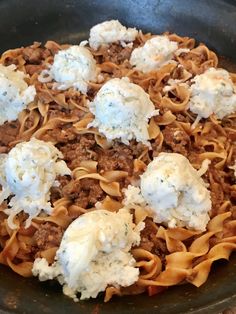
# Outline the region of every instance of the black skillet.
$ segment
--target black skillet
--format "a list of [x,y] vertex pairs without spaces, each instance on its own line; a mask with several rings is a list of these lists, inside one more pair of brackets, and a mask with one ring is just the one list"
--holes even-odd
[[[64,43],[77,43],[87,38],[90,27],[102,21],[115,18],[120,20],[124,25],[135,26],[144,30],[156,33],[166,31],[171,31],[183,35],[191,36],[207,44],[220,55],[224,55],[236,63],[236,1],[232,0],[137,0],[26,0],[0,0],[0,48],[1,52],[8,49],[30,44],[34,41],[40,41],[44,42],[49,39]],[[0,313],[43,313],[58,313],[100,314],[133,313],[164,313],[168,314],[181,313],[218,313],[225,309],[236,305],[236,255],[233,255],[229,263],[221,261],[214,265],[208,282],[198,289],[189,285],[180,286],[168,289],[165,293],[150,298],[146,295],[117,298],[105,305],[101,299],[76,303],[62,295],[60,286],[55,283],[40,283],[35,279],[25,279],[20,277],[4,267],[0,265]],[[226,62],[227,67],[231,63]]]

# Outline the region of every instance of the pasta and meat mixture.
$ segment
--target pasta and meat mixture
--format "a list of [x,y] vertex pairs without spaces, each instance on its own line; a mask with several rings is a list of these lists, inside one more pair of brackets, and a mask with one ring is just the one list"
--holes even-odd
[[[99,210],[97,204],[105,210],[115,213],[124,206],[125,191],[131,185],[138,186],[138,182],[149,164],[162,153],[176,153],[185,156],[193,167],[200,172],[203,161],[207,159],[209,163],[202,176],[205,185],[210,192],[211,206],[208,223],[205,230],[198,230],[177,224],[171,227],[164,223],[154,222],[142,204],[132,204],[129,209],[135,224],[144,223],[141,231],[139,244],[133,245],[130,251],[135,260],[135,266],[139,271],[138,280],[129,286],[110,284],[105,288],[105,302],[115,295],[128,295],[146,292],[150,295],[154,295],[171,286],[189,282],[198,287],[206,281],[213,262],[220,259],[228,259],[231,253],[236,247],[236,181],[233,167],[236,156],[236,113],[231,113],[219,118],[215,112],[208,117],[204,117],[190,110],[191,86],[196,78],[210,69],[219,67],[217,55],[203,44],[196,44],[194,39],[169,33],[164,34],[178,49],[173,55],[170,62],[164,62],[147,71],[140,70],[138,66],[131,65],[130,59],[133,49],[140,47],[155,36],[149,33],[143,34],[140,30],[131,45],[119,41],[98,45],[95,50],[87,44],[81,45],[90,51],[96,62],[97,79],[86,81],[88,85],[83,91],[71,85],[62,88],[55,85],[55,77],[50,77],[55,55],[71,46],[49,41],[44,45],[36,42],[30,46],[7,51],[1,55],[0,63],[4,66],[14,65],[16,69],[27,74],[25,81],[36,88],[36,97],[19,114],[16,120],[6,122],[0,126],[0,154],[7,154],[20,143],[29,141],[33,138],[51,143],[60,151],[67,166],[71,171],[71,175],[57,175],[57,183],[50,188],[50,201],[52,208],[50,214],[43,212],[32,218],[30,225],[26,227],[25,222],[29,216],[23,209],[14,216],[14,227],[8,221],[9,204],[11,195],[2,201],[0,213],[0,263],[8,266],[15,272],[25,277],[32,277],[32,267],[37,258],[45,258],[49,266],[53,263],[65,231],[72,221],[86,214]],[[131,83],[137,84],[149,95],[157,113],[150,117],[148,124],[149,145],[132,137],[125,143],[117,138],[110,141],[94,126],[88,127],[95,117],[89,108],[99,90],[111,79],[127,77]],[[230,73],[231,82],[236,83],[236,75]]]

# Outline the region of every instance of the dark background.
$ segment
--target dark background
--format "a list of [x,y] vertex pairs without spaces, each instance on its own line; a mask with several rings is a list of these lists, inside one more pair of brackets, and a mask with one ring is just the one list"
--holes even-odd
[[135,26],[145,31],[158,32],[171,31],[176,32],[180,35],[184,35],[191,36],[207,44],[214,49],[220,54],[230,57],[236,61],[236,38],[235,34],[236,10],[236,0],[189,0],[39,0],[0,0],[0,29],[1,51],[11,48],[29,44],[35,41],[44,41],[51,39],[61,42],[73,43],[77,43],[82,39],[86,39],[90,28],[95,24],[108,19],[118,19],[126,25]]

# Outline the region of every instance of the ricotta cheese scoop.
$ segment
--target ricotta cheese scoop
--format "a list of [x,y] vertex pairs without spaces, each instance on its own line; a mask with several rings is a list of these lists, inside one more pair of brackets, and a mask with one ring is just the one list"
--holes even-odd
[[105,83],[98,92],[93,102],[90,103],[90,111],[95,115],[95,119],[87,127],[98,127],[99,131],[109,140],[120,139],[122,143],[129,144],[130,140],[134,139],[138,142],[141,142],[149,146],[148,122],[151,117],[159,114],[159,111],[155,109],[154,105],[150,99],[149,95],[139,86],[130,82],[128,78],[114,78]]
[[70,175],[71,172],[64,161],[60,160],[63,156],[61,152],[55,147],[51,143],[38,140],[33,138],[28,142],[23,142],[18,144],[7,154],[0,154],[0,183],[2,187],[2,191],[0,193],[0,204],[12,194],[12,197],[5,212],[8,216],[8,225],[13,229],[16,227],[13,221],[14,217],[20,212],[23,211],[29,215],[28,219],[26,221],[26,228],[30,225],[32,218],[36,217],[43,210],[48,214],[50,214],[52,209],[50,202],[50,188],[56,183],[56,175]]
[[59,89],[64,90],[68,88],[73,87],[81,92],[81,93],[86,94],[88,89],[88,82],[92,81],[93,82],[97,80],[98,71],[96,66],[96,62],[91,53],[86,47],[82,46],[74,45],[69,48],[64,50],[60,50],[54,57],[54,61],[49,70],[43,70],[38,79],[42,82],[53,80],[52,79],[56,81],[55,88]]
[[[209,220],[210,219],[208,213],[211,209],[211,201],[210,194],[201,176],[206,169],[195,170],[189,162],[187,158],[180,154],[174,153],[160,153],[153,161],[149,163],[145,172],[141,177],[140,189],[130,186],[125,192],[126,197],[125,202],[126,205],[136,203],[146,204],[149,208],[155,222],[167,224],[169,228],[178,227],[186,227],[192,229],[204,231]],[[202,168],[207,168],[207,159],[203,164]]]
[[121,44],[134,41],[138,34],[138,31],[134,28],[127,28],[121,24],[118,20],[110,20],[96,25],[92,27],[90,31],[89,44],[94,50],[97,50],[101,45],[105,45],[113,43],[119,41],[121,42]]
[[149,72],[153,70],[161,68],[164,65],[170,62],[174,55],[174,53],[178,48],[177,42],[170,41],[168,37],[163,35],[164,36],[156,36],[146,41],[146,43],[141,47],[135,48],[132,52],[130,59],[130,64],[136,68],[136,69],[141,71],[145,73]]
[[226,70],[222,69],[210,68],[202,74],[196,75],[192,81],[194,81],[190,88],[191,92],[191,96],[189,104],[189,107],[192,112],[198,115],[199,118],[208,118],[211,114],[215,113],[218,118],[221,119],[230,114],[236,112],[236,93],[235,86],[232,81],[229,74]]
[[76,294],[81,293],[80,299],[96,298],[99,292],[104,291],[108,285],[117,286],[129,286],[138,280],[139,269],[135,267],[135,261],[130,252],[131,247],[140,243],[140,232],[144,226],[144,222],[140,223],[136,226],[132,221],[132,215],[124,208],[117,213],[111,212],[104,210],[96,210],[82,215],[71,223],[65,232],[60,246],[56,254],[56,260],[50,267],[45,259],[39,258],[35,260],[32,272],[34,276],[39,276],[40,281],[56,278],[63,286],[63,293],[77,300]]
[[7,121],[11,121],[16,120],[20,112],[26,108],[29,103],[33,101],[36,94],[35,86],[29,86],[24,79],[27,77],[22,71],[17,70],[15,65],[6,66],[0,65],[0,125]]

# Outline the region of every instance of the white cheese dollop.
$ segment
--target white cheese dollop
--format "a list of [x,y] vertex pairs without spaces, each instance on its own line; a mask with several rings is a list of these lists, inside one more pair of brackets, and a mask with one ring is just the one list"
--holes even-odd
[[146,43],[141,47],[135,48],[132,52],[130,59],[130,64],[136,68],[136,69],[146,73],[160,68],[164,65],[170,62],[174,55],[174,53],[178,48],[177,42],[170,41],[168,37],[163,35],[164,36],[156,36],[146,41]]
[[56,182],[56,175],[69,175],[71,172],[64,161],[58,159],[63,158],[62,153],[55,147],[51,143],[38,140],[33,138],[28,142],[23,142],[18,144],[7,154],[0,154],[0,183],[2,186],[2,190],[0,193],[0,204],[11,195],[15,195],[10,200],[8,207],[4,212],[9,215],[8,220],[9,227],[13,229],[16,227],[13,221],[14,217],[20,212],[23,211],[29,215],[29,216],[26,222],[26,228],[30,225],[32,218],[35,217],[43,210],[50,215],[52,209],[49,201],[50,197],[50,189]]
[[110,20],[96,25],[91,28],[90,32],[89,43],[90,47],[91,47],[96,50],[102,45],[110,44],[119,41],[123,44],[127,42],[131,42],[134,41],[138,34],[138,31],[134,28],[127,28],[121,24],[118,20]]
[[159,111],[155,109],[154,105],[150,99],[149,95],[139,86],[129,82],[129,78],[115,78],[104,84],[97,94],[94,100],[90,105],[91,112],[95,115],[95,119],[87,127],[98,127],[99,130],[108,140],[119,139],[124,143],[128,145],[130,140],[134,139],[147,145],[150,145],[148,141],[149,137],[148,130],[148,120],[153,116],[157,115]]
[[97,297],[98,293],[105,290],[108,285],[117,286],[129,286],[138,280],[139,269],[135,267],[135,261],[130,252],[131,247],[140,243],[140,232],[144,226],[144,222],[140,223],[136,226],[132,221],[132,215],[124,208],[117,213],[111,212],[104,210],[96,210],[82,215],[71,223],[65,232],[60,246],[56,254],[56,261],[50,267],[44,259],[36,259],[33,268],[33,274],[43,281],[56,277],[63,286],[63,292],[77,301],[76,294],[81,292],[81,299],[93,298]]
[[25,109],[28,104],[33,101],[36,94],[35,86],[28,86],[24,79],[27,77],[24,72],[17,70],[15,65],[6,66],[0,65],[0,126],[6,121],[12,121],[17,119],[18,115],[21,111]]
[[[125,190],[125,203],[128,207],[128,203],[133,204],[139,200],[140,203],[145,201],[155,222],[160,223],[165,223],[171,228],[179,226],[204,231],[209,220],[210,219],[208,213],[211,209],[211,205],[210,192],[207,190],[206,185],[201,177],[207,166],[204,160],[202,169],[196,171],[189,162],[187,158],[180,154],[174,153],[160,153],[147,167],[146,171],[141,176],[140,191],[129,188]],[[131,196],[135,191],[139,195]]]
[[141,193],[140,188],[141,187],[130,185],[128,185],[128,187],[124,189],[123,190],[125,197],[123,200],[123,204],[126,206],[133,206],[137,204],[138,204],[144,207],[146,206],[146,202]]
[[53,63],[49,70],[43,70],[40,76],[39,75],[39,80],[43,82],[46,81],[55,80],[59,84],[55,84],[55,88],[63,90],[72,87],[80,91],[84,94],[86,94],[88,89],[88,82],[92,81],[93,82],[97,80],[98,71],[96,66],[96,62],[91,53],[87,48],[83,46],[74,45],[67,49],[61,50],[55,55]]
[[194,76],[193,83],[190,88],[191,92],[191,95],[189,103],[189,107],[192,112],[198,114],[199,118],[208,118],[211,114],[215,113],[218,118],[221,119],[226,116],[236,111],[236,96],[235,87],[231,79],[229,74],[226,70],[221,69],[210,68],[202,74]]

